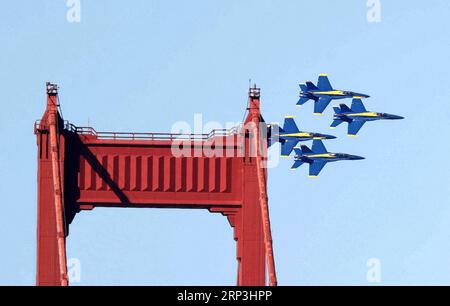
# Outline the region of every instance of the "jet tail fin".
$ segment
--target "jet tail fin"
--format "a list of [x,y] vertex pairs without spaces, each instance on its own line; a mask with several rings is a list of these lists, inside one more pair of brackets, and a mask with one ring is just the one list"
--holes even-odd
[[311,82],[309,81],[307,82],[306,83],[307,91],[318,90],[320,89],[315,85]]
[[345,104],[340,104],[340,107],[341,113],[350,113],[353,111]]
[[308,87],[307,87],[306,83],[301,83],[303,84],[299,84],[300,88],[302,92],[307,92],[308,91]]
[[301,164],[302,166],[304,162],[300,161],[301,160],[296,160],[291,168],[291,170],[295,170],[301,166]]
[[[296,149],[301,151],[299,152],[298,153],[300,153],[300,155],[305,154],[310,154],[315,153],[312,150],[305,145],[301,145],[299,150],[298,148]],[[297,153],[297,151],[295,152]]]
[[300,107],[310,100],[310,98],[302,96],[301,96],[298,102],[297,101],[297,106]]

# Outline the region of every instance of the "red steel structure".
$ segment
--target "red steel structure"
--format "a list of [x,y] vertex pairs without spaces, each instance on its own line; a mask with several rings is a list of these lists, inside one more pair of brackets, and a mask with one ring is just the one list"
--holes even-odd
[[[243,125],[230,131],[216,130],[207,135],[188,135],[161,133],[125,133],[97,132],[91,127],[77,127],[63,120],[60,113],[57,86],[47,82],[47,105],[42,119],[35,123],[38,151],[38,211],[37,234],[37,285],[67,286],[68,282],[65,246],[70,224],[78,212],[99,207],[134,208],[174,208],[207,209],[211,212],[224,214],[234,229],[234,238],[237,243],[237,255],[238,267],[237,286],[266,286],[266,264],[269,278],[269,285],[277,285],[271,238],[266,189],[267,170],[264,166],[267,146],[266,126],[260,112],[260,90],[252,87],[249,94],[248,113]],[[181,145],[185,154],[175,157],[173,148]],[[209,154],[204,147],[213,149],[214,154]]]

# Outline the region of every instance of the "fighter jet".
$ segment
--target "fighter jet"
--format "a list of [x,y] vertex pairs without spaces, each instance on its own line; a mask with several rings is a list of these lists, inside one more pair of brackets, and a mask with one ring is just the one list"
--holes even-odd
[[333,88],[326,74],[320,74],[318,81],[318,85],[316,86],[311,82],[307,82],[304,84],[300,84],[301,91],[300,94],[300,99],[297,104],[297,106],[301,106],[310,100],[315,100],[314,113],[316,115],[321,115],[328,106],[332,100],[340,99],[353,98],[369,98],[370,96],[363,94],[347,91],[337,90]]
[[281,144],[281,157],[288,158],[291,153],[296,145],[300,142],[308,141],[316,139],[322,139],[320,140],[331,139],[336,139],[335,136],[309,132],[300,131],[295,121],[293,116],[286,116],[284,123],[283,128],[280,127],[278,133],[274,130],[272,130],[271,138],[274,139],[278,139]]
[[317,178],[319,174],[324,167],[328,162],[333,162],[345,160],[361,160],[365,158],[363,157],[340,153],[329,153],[321,140],[314,140],[313,143],[312,150],[307,147],[308,146],[303,145],[299,148],[294,148],[296,154],[294,158],[294,164],[291,169],[295,170],[301,166],[302,164],[307,163],[310,165],[309,170],[309,178]]
[[335,128],[344,122],[348,122],[348,137],[355,137],[363,126],[367,121],[386,120],[394,120],[405,119],[400,116],[382,113],[371,112],[367,111],[361,99],[353,99],[352,103],[351,108],[348,108],[346,104],[340,104],[340,107],[334,107],[335,114],[333,123],[331,124],[331,128]]

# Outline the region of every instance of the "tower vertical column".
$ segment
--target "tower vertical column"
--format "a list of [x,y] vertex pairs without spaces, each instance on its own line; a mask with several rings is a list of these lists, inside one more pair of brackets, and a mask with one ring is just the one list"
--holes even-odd
[[249,164],[244,166],[243,174],[246,178],[244,185],[243,204],[237,216],[236,221],[237,250],[238,266],[238,277],[237,286],[265,286],[266,282],[265,255],[263,229],[261,216],[260,212],[259,193],[256,169],[254,166],[254,161]]
[[36,132],[38,149],[38,201],[37,224],[37,277],[36,281],[37,285],[48,286],[64,286],[68,285],[66,261],[64,211],[62,196],[63,190],[62,181],[63,165],[61,149],[64,145],[64,140],[60,133],[60,126],[62,123],[57,110],[57,86],[52,84],[47,84],[47,108]]
[[248,115],[245,121],[242,133],[245,135],[244,142],[244,153],[245,151],[243,177],[244,175],[243,198],[243,203],[238,223],[236,227],[238,235],[238,258],[239,262],[238,275],[238,285],[251,285],[262,286],[266,284],[266,258],[269,275],[269,285],[273,286],[277,285],[271,235],[266,189],[266,182],[267,172],[264,164],[266,153],[266,135],[261,135],[261,126],[264,122],[260,112],[260,91],[256,86],[250,89],[249,96]]

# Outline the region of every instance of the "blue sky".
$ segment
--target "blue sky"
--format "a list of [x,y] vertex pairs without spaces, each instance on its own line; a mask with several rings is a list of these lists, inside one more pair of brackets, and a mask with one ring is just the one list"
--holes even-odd
[[[1,93],[0,134],[3,144],[0,153],[0,191],[2,195],[0,274],[0,284],[33,285],[35,278],[36,179],[36,141],[33,132],[33,121],[40,118],[45,106],[45,81],[53,81],[61,85],[60,96],[65,118],[77,125],[86,125],[88,121],[99,131],[169,131],[173,123],[179,121],[193,122],[194,113],[202,113],[204,121],[233,122],[241,120],[245,106],[249,77],[262,88],[262,107],[266,121],[281,121],[286,114],[295,115],[301,129],[329,133],[332,112],[329,108],[324,117],[313,117],[311,102],[301,109],[294,108],[298,94],[298,82],[316,79],[319,73],[328,73],[334,87],[368,93],[373,97],[366,101],[367,109],[406,116],[404,121],[371,123],[364,127],[357,139],[347,139],[344,126],[332,132],[340,138],[326,142],[328,150],[366,156],[364,161],[338,163],[327,166],[319,180],[308,180],[306,167],[296,172],[289,171],[291,161],[283,161],[269,173],[269,197],[278,277],[280,285],[366,285],[367,259],[378,258],[381,262],[382,285],[450,284],[450,165],[447,161],[450,110],[449,63],[450,3],[446,0],[420,1],[382,1],[381,23],[367,23],[366,0],[318,1],[159,1],[137,0],[125,3],[105,0],[81,1],[81,23],[67,23],[65,1],[4,1],[0,6],[0,86]],[[232,231],[224,217],[203,211],[99,209],[77,215],[68,238],[68,257],[81,260],[81,285],[101,284],[176,285],[234,285],[236,277],[235,244],[232,238]]]

